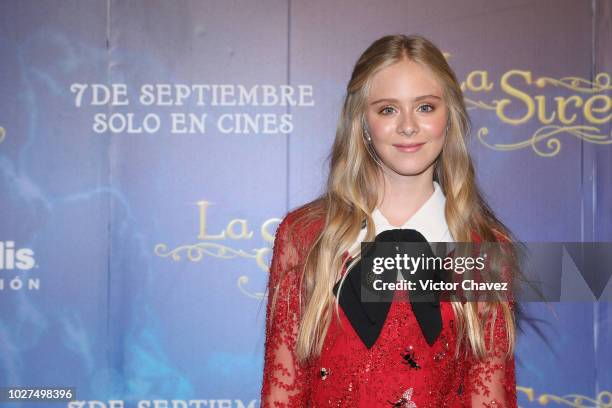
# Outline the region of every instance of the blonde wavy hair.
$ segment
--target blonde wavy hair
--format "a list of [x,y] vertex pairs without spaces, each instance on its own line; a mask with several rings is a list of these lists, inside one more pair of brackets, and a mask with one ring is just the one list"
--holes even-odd
[[[458,81],[442,53],[430,40],[418,35],[388,35],[377,40],[358,58],[349,82],[330,157],[330,169],[325,192],[316,199],[301,207],[300,216],[306,223],[324,218],[324,226],[308,250],[300,273],[300,324],[297,338],[296,355],[298,362],[303,363],[320,354],[334,311],[338,318],[338,302],[331,289],[338,280],[343,266],[343,255],[357,238],[363,219],[368,220],[365,241],[373,241],[375,234],[371,214],[378,200],[377,186],[373,182],[381,169],[366,148],[361,119],[366,107],[366,101],[373,76],[380,70],[405,58],[428,67],[437,78],[444,91],[443,97],[449,110],[449,127],[444,146],[434,165],[434,179],[439,182],[446,197],[445,214],[451,235],[458,242],[473,242],[472,232],[476,232],[483,242],[514,241],[511,233],[496,217],[483,198],[476,183],[474,170],[466,142],[470,133],[471,125]],[[493,317],[492,331],[495,322],[497,306],[501,304],[505,323],[508,343],[507,356],[513,355],[515,344],[515,317],[511,305],[501,299],[478,303],[453,301],[452,306],[456,317],[458,333],[456,347],[457,356],[462,344],[467,344],[476,358],[484,358],[488,352],[485,345],[485,325],[478,311]]]

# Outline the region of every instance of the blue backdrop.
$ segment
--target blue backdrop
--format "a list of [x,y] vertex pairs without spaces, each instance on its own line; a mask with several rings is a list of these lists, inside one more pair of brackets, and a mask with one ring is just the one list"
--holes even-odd
[[[612,3],[606,0],[414,1],[387,0],[379,2],[265,0],[261,1],[2,1],[0,8],[0,386],[75,386],[78,402],[42,405],[82,407],[259,407],[265,316],[265,288],[273,234],[286,211],[315,197],[322,189],[327,170],[323,161],[330,150],[346,84],[356,58],[375,38],[392,33],[421,33],[439,45],[460,78],[474,126],[470,147],[487,200],[503,220],[524,241],[612,241],[612,135],[611,131]],[[517,340],[517,390],[521,406],[612,407],[612,307],[606,302],[524,304],[531,318]]]

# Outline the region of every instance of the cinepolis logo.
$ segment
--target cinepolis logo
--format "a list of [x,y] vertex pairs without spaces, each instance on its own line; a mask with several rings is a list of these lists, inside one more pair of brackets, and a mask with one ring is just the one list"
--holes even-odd
[[15,248],[15,244],[14,241],[0,241],[0,270],[12,270],[16,269],[23,270],[31,270],[35,265],[34,251],[29,248]]

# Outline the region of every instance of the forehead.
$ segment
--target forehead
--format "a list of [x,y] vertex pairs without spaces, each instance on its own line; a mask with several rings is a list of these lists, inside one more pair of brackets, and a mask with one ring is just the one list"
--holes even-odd
[[380,70],[373,76],[369,93],[368,99],[371,100],[382,98],[391,98],[408,101],[422,95],[431,94],[443,97],[442,88],[432,71],[427,67],[413,61],[403,59],[399,62],[395,63]]

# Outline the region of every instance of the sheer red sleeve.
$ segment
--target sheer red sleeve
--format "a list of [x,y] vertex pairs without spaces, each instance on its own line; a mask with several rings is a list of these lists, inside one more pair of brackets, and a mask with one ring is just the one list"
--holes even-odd
[[[485,343],[488,351],[492,338],[494,342],[493,347],[485,359],[470,358],[470,367],[468,372],[466,388],[468,398],[471,398],[471,407],[512,408],[517,408],[516,393],[515,364],[513,355],[507,359],[506,354],[509,344],[506,333],[505,320],[500,303],[496,308],[497,314],[491,333],[491,328],[493,321],[491,313],[487,318],[485,328]],[[514,314],[514,302],[510,301],[511,310]]]
[[[288,217],[284,218],[277,229],[274,242],[267,289],[268,295],[266,318],[266,331],[263,379],[261,394],[261,407],[303,407],[308,396],[310,386],[307,368],[298,364],[295,355],[295,348],[300,317],[299,298],[299,280],[300,272],[297,242],[293,239],[296,233],[290,234]],[[271,314],[272,305],[275,311]]]

